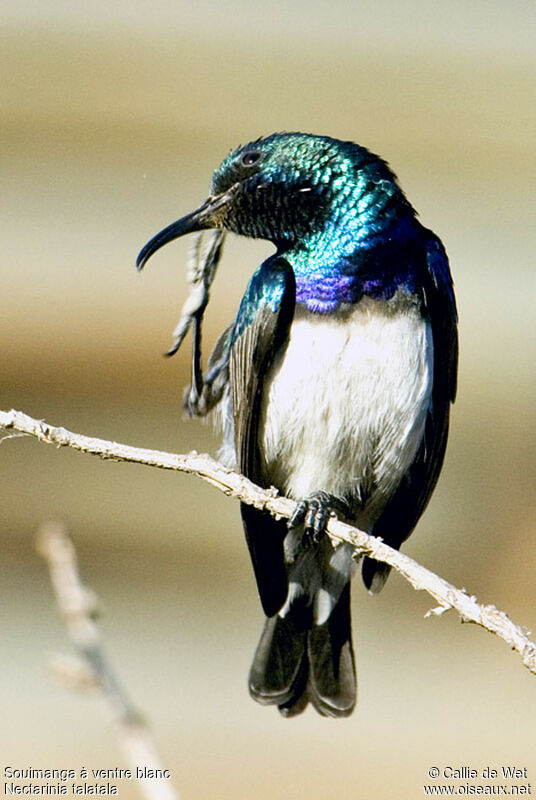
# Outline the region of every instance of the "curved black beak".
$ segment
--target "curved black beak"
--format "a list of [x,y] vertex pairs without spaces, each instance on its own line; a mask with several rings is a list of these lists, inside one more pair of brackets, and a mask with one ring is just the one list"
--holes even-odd
[[137,269],[141,270],[151,256],[165,244],[184,235],[205,229],[223,227],[226,211],[234,193],[233,188],[224,193],[209,197],[199,208],[163,229],[144,246],[137,257],[136,264]]

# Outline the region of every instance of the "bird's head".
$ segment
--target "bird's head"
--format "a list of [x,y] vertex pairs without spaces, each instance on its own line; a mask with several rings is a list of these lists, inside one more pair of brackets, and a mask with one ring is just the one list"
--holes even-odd
[[199,208],[168,226],[147,243],[138,256],[137,265],[140,270],[152,254],[166,243],[185,234],[210,228],[222,228],[248,237],[265,239],[274,243],[279,251],[285,251],[323,230],[328,222],[335,224],[346,223],[354,230],[373,216],[378,216],[395,194],[404,203],[403,195],[386,163],[359,145],[326,137],[299,133],[276,133],[238,148],[228,155],[214,173],[209,197]]

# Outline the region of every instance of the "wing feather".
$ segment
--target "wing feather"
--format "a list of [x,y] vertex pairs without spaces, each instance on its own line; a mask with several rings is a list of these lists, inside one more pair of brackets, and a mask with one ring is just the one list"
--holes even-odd
[[[239,467],[244,475],[262,486],[266,486],[259,454],[258,431],[264,380],[275,355],[285,344],[293,317],[295,301],[295,277],[290,265],[282,257],[272,257],[262,264],[252,278],[242,301],[231,337],[229,369],[236,453]],[[241,509],[244,528],[263,609],[268,616],[274,615],[285,602],[288,589],[283,543],[287,530],[285,520],[276,520],[267,512],[242,504]]]
[[[398,549],[411,533],[426,507],[438,479],[445,453],[448,432],[450,407],[455,398],[456,390],[458,351],[457,315],[453,286],[447,256],[440,240],[431,231],[422,228],[425,239],[425,258],[422,278],[424,290],[423,302],[424,312],[431,323],[434,349],[434,368],[432,400],[425,424],[423,439],[413,463],[401,481],[398,488],[374,526],[374,535],[381,537],[389,545]],[[364,584],[373,591],[378,591],[384,584],[391,569],[386,565],[365,557],[362,569]]]

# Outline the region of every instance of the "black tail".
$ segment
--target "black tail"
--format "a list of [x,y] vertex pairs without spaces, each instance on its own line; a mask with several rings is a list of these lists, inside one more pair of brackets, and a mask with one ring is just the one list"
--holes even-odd
[[304,609],[299,602],[295,603],[285,617],[274,616],[267,619],[255,654],[249,677],[249,687],[252,697],[261,704],[276,704],[283,716],[293,716],[303,711],[309,700],[319,713],[325,716],[339,717],[348,716],[353,710],[356,700],[356,678],[351,633],[350,604],[350,585],[348,582],[327,622],[319,626],[313,622],[311,608]]

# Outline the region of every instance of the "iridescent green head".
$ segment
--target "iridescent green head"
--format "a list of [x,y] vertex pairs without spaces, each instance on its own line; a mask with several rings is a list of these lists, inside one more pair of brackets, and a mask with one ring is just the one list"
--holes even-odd
[[393,174],[385,162],[359,145],[327,137],[298,133],[276,133],[240,147],[230,153],[214,173],[210,196],[200,208],[170,226],[152,239],[140,253],[138,263],[139,269],[157,249],[170,240],[196,230],[219,227],[250,237],[268,239],[281,251],[306,246],[334,228],[350,242],[356,242],[382,227],[382,218],[389,219],[391,206],[396,205],[396,213],[400,214],[401,208],[410,208]]
[[233,191],[233,199],[224,222],[225,227],[239,234],[268,239],[283,250],[321,231],[328,222],[345,214],[355,215],[372,201],[378,204],[382,195],[402,194],[393,175],[384,161],[354,143],[341,141],[328,137],[297,133],[277,133],[250,143],[231,152],[214,173],[211,192],[216,195],[229,191]]

